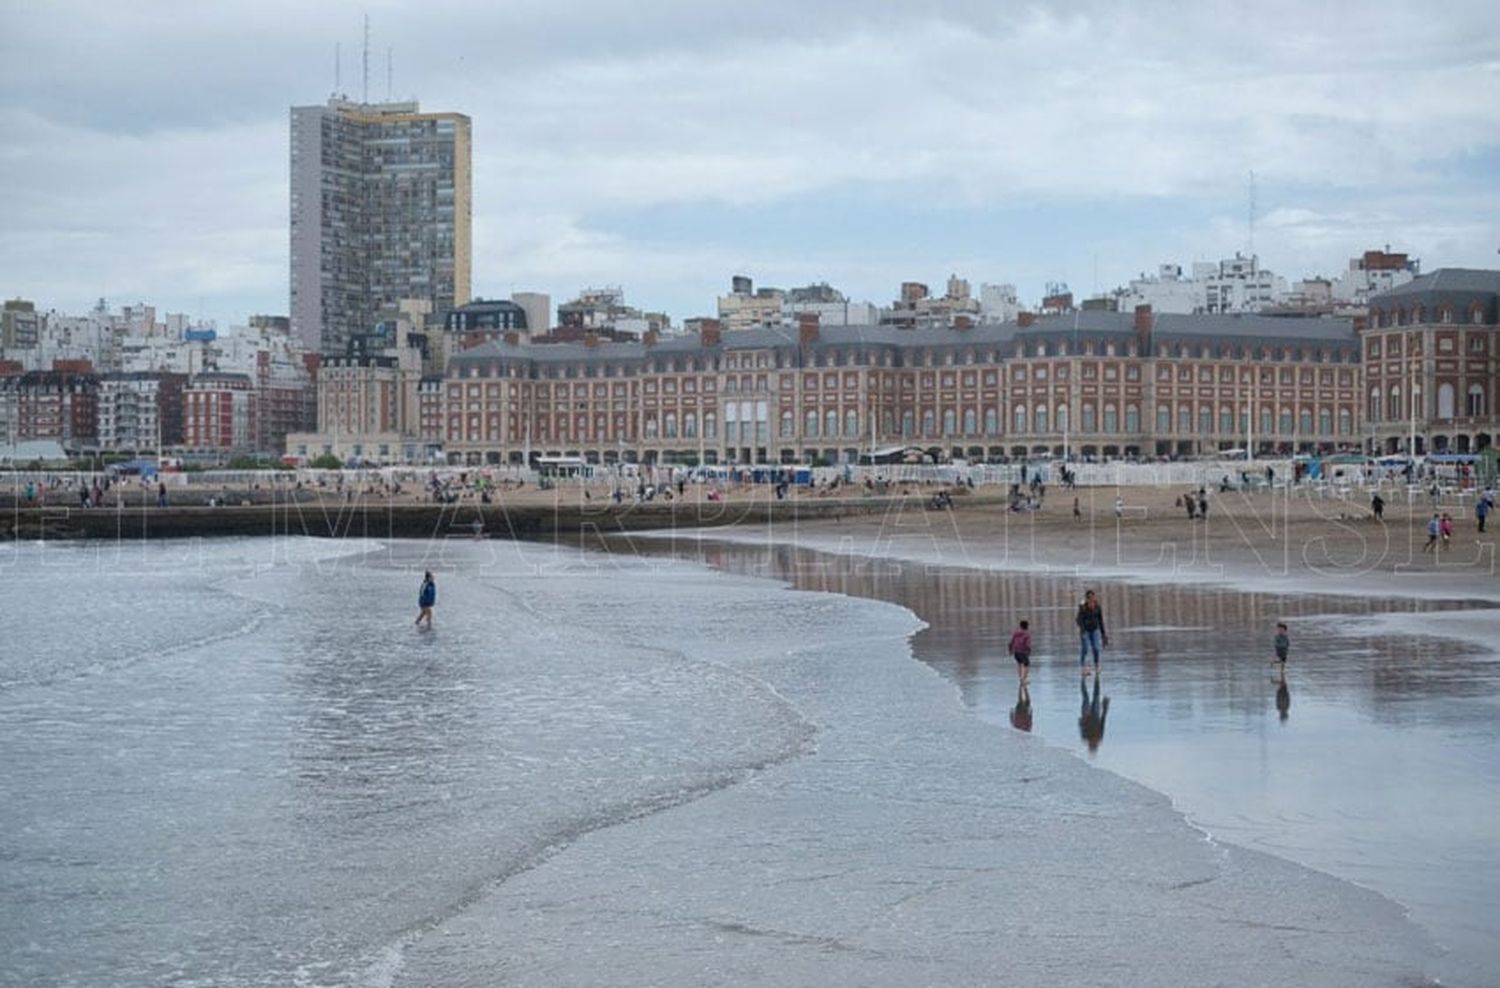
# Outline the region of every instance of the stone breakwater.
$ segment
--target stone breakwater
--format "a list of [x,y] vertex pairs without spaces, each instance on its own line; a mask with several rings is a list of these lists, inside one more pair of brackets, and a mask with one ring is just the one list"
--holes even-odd
[[922,511],[918,500],[866,499],[843,499],[616,504],[606,501],[580,504],[526,503],[393,504],[375,500],[333,501],[299,501],[223,507],[177,506],[82,509],[71,507],[14,508],[0,513],[0,539],[73,539],[77,540],[158,539],[228,536],[305,536],[327,538],[474,538],[476,525],[485,538],[531,539],[614,533],[654,529],[695,528],[837,520],[850,515],[876,515],[891,511]]

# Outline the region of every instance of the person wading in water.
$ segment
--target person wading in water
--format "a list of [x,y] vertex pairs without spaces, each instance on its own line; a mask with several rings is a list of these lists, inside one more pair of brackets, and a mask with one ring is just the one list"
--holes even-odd
[[1095,591],[1089,589],[1077,613],[1076,621],[1080,634],[1080,668],[1084,676],[1090,675],[1086,662],[1088,656],[1092,653],[1094,671],[1098,671],[1102,649],[1108,646],[1108,638],[1102,611]]

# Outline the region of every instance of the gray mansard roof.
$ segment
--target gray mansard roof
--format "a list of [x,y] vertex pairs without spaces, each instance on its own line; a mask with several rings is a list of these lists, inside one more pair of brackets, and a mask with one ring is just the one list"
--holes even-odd
[[[981,323],[962,329],[939,327],[904,329],[894,326],[822,326],[810,349],[816,351],[857,346],[879,346],[899,350],[974,347],[998,349],[1010,356],[1017,345],[1032,342],[1062,343],[1084,336],[1126,339],[1135,336],[1135,313],[1084,311],[1038,320],[1024,328],[1016,323]],[[670,337],[650,345],[640,342],[602,342],[594,346],[578,343],[489,342],[453,355],[449,363],[460,366],[475,363],[522,361],[533,364],[555,364],[588,360],[634,362],[651,357],[666,357],[745,350],[800,349],[797,327],[758,327],[722,333],[719,343],[706,347],[698,336]],[[1358,342],[1349,319],[1278,318],[1249,315],[1190,315],[1162,314],[1153,317],[1151,336],[1156,343],[1209,343],[1232,342],[1237,346],[1354,345]]]
[[1388,313],[1400,308],[1409,309],[1420,304],[1428,314],[1435,313],[1440,305],[1453,305],[1457,321],[1468,322],[1467,314],[1474,304],[1481,306],[1484,322],[1492,324],[1500,320],[1500,271],[1476,269],[1444,268],[1423,275],[1406,284],[1373,296],[1370,301],[1370,309]]

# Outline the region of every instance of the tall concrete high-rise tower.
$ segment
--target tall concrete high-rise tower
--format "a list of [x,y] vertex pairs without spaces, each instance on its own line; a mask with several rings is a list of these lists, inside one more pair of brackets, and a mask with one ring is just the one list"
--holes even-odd
[[291,108],[290,177],[290,306],[292,334],[307,347],[326,353],[343,353],[351,336],[372,331],[379,319],[405,297],[431,300],[433,314],[440,322],[451,308],[469,301],[471,286],[471,121],[459,113],[421,113],[416,102],[358,103],[336,98],[324,105]]

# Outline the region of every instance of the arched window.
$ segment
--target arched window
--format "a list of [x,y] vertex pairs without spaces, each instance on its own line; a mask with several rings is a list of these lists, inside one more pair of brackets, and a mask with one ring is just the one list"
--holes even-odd
[[1377,422],[1382,421],[1382,407],[1381,392],[1378,386],[1370,389],[1368,402],[1367,417],[1371,422]]
[[1190,405],[1184,404],[1179,406],[1178,411],[1178,432],[1184,434],[1192,433],[1192,411]]
[[833,409],[827,409],[824,415],[824,432],[825,438],[833,438],[839,436],[839,415],[837,410]]
[[1213,431],[1213,410],[1211,405],[1202,405],[1199,410],[1199,432],[1203,434],[1211,434]]
[[1332,434],[1333,430],[1333,417],[1332,410],[1325,407],[1319,410],[1318,419],[1319,422],[1318,429],[1319,434],[1324,436]]
[[1282,409],[1279,417],[1280,433],[1284,436],[1290,436],[1294,431],[1295,424],[1293,411],[1290,409]]
[[1119,428],[1117,407],[1112,403],[1106,403],[1104,407],[1103,418],[1103,431],[1107,433],[1117,433]]
[[935,433],[935,428],[936,422],[934,413],[931,409],[922,411],[922,426],[921,431],[924,436],[933,436]]
[[913,437],[915,430],[915,416],[913,411],[909,410],[905,410],[902,414],[901,425],[901,433],[903,437],[908,438]]
[[1486,415],[1486,404],[1484,387],[1478,383],[1468,386],[1466,398],[1466,414],[1472,417]]
[[977,416],[975,410],[971,408],[965,410],[963,414],[963,432],[967,435],[974,435],[977,431]]
[[995,408],[991,407],[985,409],[984,416],[984,430],[987,435],[994,435],[998,434],[998,414]]
[[1313,434],[1313,415],[1310,409],[1304,408],[1300,410],[1298,418],[1298,435],[1307,436]]
[[1342,436],[1348,436],[1352,434],[1352,414],[1349,408],[1340,408],[1338,412],[1338,434]]
[[1125,417],[1126,421],[1125,430],[1128,433],[1138,433],[1140,430],[1140,411],[1139,406],[1132,404],[1127,406]]
[[1055,412],[1055,423],[1058,431],[1067,431],[1070,427],[1070,423],[1069,406],[1064,403],[1057,405]]
[[1475,303],[1470,308],[1470,323],[1476,325],[1483,324],[1483,310],[1481,304]]
[[663,426],[664,438],[677,438],[678,419],[675,412],[666,412],[663,421]]
[[1262,408],[1259,415],[1260,422],[1259,429],[1262,436],[1268,436],[1273,432],[1274,418],[1273,411],[1269,408]]
[[950,408],[943,411],[942,415],[943,435],[948,436],[954,435],[956,431],[956,415],[954,410]]
[[704,436],[709,439],[717,439],[718,435],[717,430],[717,418],[715,413],[706,411],[703,415],[703,428]]
[[696,438],[698,434],[697,416],[695,412],[684,412],[683,421],[683,435],[687,438]]
[[844,418],[844,434],[846,438],[858,437],[860,433],[859,428],[859,416],[857,411],[853,410],[846,410]]
[[1013,431],[1019,433],[1023,433],[1027,431],[1027,410],[1025,405],[1018,404],[1013,407],[1013,418],[1014,420]]
[[1226,435],[1232,435],[1234,432],[1234,420],[1233,409],[1227,405],[1221,405],[1219,415],[1219,433]]
[[1157,418],[1156,431],[1160,433],[1167,433],[1171,431],[1171,414],[1169,406],[1165,405],[1159,405],[1157,409]]
[[1398,420],[1402,417],[1401,390],[1400,385],[1392,385],[1389,390],[1389,404],[1387,410],[1388,415],[1391,420]]
[[819,434],[819,416],[817,411],[809,409],[805,412],[804,419],[804,436],[807,438],[817,438]]
[[1034,428],[1036,432],[1040,433],[1048,431],[1048,417],[1047,406],[1043,404],[1037,404],[1034,410]]
[[1097,427],[1097,414],[1095,405],[1086,401],[1082,406],[1081,425],[1081,430],[1086,433],[1091,433],[1096,431]]
[[790,410],[783,410],[780,414],[780,422],[779,433],[781,438],[793,438],[795,431],[795,421],[793,412]]

